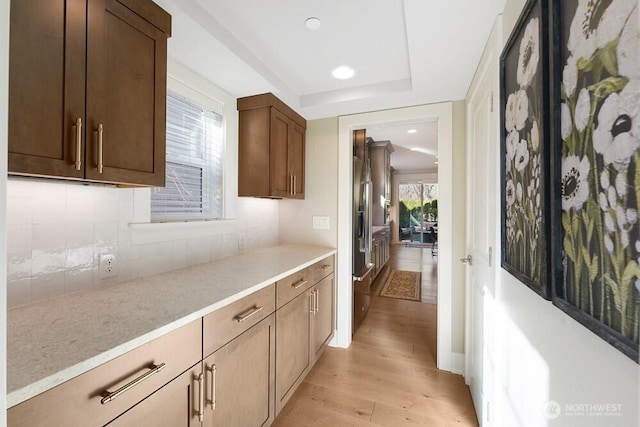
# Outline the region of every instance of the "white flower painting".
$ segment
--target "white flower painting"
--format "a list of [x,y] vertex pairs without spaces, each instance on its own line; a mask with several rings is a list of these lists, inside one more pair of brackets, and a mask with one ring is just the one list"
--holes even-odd
[[532,18],[527,25],[520,45],[517,70],[517,82],[522,87],[528,87],[536,73],[540,55],[539,30],[539,18]]
[[559,135],[562,139],[560,160],[561,164],[559,187],[551,191],[561,199],[562,257],[562,282],[556,291],[557,297],[574,307],[593,324],[594,319],[607,328],[592,328],[601,335],[606,331],[606,338],[637,362],[640,331],[640,290],[635,284],[640,282],[640,226],[637,212],[640,199],[640,34],[638,26],[640,21],[640,3],[636,0],[574,0],[557,3],[559,19],[570,31],[557,37],[561,50],[559,69],[563,70],[560,85],[560,112]]
[[503,240],[505,247],[503,259],[503,265],[540,294],[548,298],[547,281],[547,245],[544,234],[545,221],[543,217],[544,206],[543,177],[546,161],[541,154],[545,149],[545,123],[543,101],[546,97],[543,91],[543,45],[542,6],[538,3],[527,11],[517,25],[516,36],[512,36],[502,56],[502,78],[505,89],[503,109],[504,167],[504,202],[503,211],[504,219]]
[[589,197],[588,180],[590,168],[589,160],[586,156],[581,159],[576,156],[570,156],[563,159],[561,170],[561,191],[562,209],[565,211],[577,210],[581,209]]

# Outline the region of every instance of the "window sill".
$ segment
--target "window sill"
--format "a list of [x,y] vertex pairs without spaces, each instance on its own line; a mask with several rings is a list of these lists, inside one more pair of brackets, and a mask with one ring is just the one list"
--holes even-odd
[[132,244],[144,244],[157,243],[175,240],[209,236],[237,232],[237,219],[221,219],[223,220],[169,222],[147,223],[130,223],[131,235]]

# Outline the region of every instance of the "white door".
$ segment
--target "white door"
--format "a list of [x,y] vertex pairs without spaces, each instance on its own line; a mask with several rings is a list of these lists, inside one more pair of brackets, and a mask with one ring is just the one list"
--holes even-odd
[[500,50],[498,43],[500,25],[496,24],[469,92],[467,103],[467,210],[466,214],[467,226],[466,247],[469,260],[466,272],[466,345],[465,376],[470,388],[480,425],[490,425],[490,409],[488,405],[491,388],[492,368],[488,362],[494,358],[487,357],[485,343],[491,340],[492,323],[491,318],[491,304],[493,300],[495,263],[499,262],[497,247],[496,207],[499,200],[498,184],[499,110],[499,58]]

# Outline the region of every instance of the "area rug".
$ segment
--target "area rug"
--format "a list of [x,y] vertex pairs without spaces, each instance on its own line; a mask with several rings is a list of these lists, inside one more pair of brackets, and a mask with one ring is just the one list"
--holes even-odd
[[407,300],[420,301],[421,297],[421,273],[417,272],[397,270],[392,270],[383,287],[380,292],[380,296]]

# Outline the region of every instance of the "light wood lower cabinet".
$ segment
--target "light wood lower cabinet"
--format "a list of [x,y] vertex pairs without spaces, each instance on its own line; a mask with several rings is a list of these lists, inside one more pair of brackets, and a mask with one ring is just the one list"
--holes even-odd
[[217,310],[203,317],[203,355],[206,357],[254,325],[274,312],[275,308],[275,285],[270,285],[239,300],[227,306]]
[[277,331],[276,346],[276,414],[282,409],[301,381],[310,364],[311,359],[310,354],[311,349],[310,340],[312,301],[312,292],[308,291],[299,295],[276,312],[276,327]]
[[191,427],[200,426],[199,413],[204,409],[203,404],[200,400],[200,386],[199,379],[202,372],[201,362],[178,377],[107,425],[109,427],[151,426],[158,427]]
[[274,382],[275,328],[274,316],[272,314],[215,352],[204,360],[205,384],[204,400],[205,404],[204,427],[222,426],[253,427],[270,425],[275,417],[273,389]]
[[316,284],[313,290],[315,295],[313,299],[314,305],[311,319],[312,323],[312,342],[313,346],[312,350],[313,361],[317,360],[333,336],[334,328],[334,275],[332,274]]
[[389,227],[387,226],[386,228],[373,233],[372,240],[372,260],[375,265],[372,278],[373,280],[383,268],[389,258],[390,252],[390,245],[391,239]]
[[[280,412],[333,337],[335,326],[333,255],[315,264],[311,268],[314,272],[315,284],[279,308],[276,313],[276,415]],[[277,290],[282,288],[289,292],[288,286],[281,286],[282,282],[288,284],[292,281],[290,277],[277,282]],[[282,302],[279,294],[278,301]],[[294,285],[299,282],[293,281]]]

